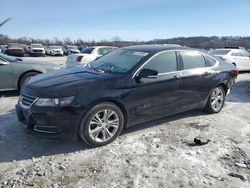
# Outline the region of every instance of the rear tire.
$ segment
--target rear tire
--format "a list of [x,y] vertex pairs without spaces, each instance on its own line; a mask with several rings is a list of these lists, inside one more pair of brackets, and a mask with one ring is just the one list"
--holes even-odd
[[121,132],[124,126],[124,116],[122,112],[119,107],[112,103],[101,103],[91,108],[84,116],[80,124],[79,133],[80,138],[88,145],[92,147],[98,147],[106,145],[110,143],[117,138],[117,137]]
[[37,75],[40,73],[34,72],[30,72],[25,74],[20,78],[19,85],[19,89],[20,91],[21,87],[25,85],[31,78],[32,77]]
[[225,101],[225,91],[223,87],[222,86],[218,86],[214,88],[213,89],[208,99],[206,106],[204,110],[209,113],[213,114],[214,113],[219,113],[222,109],[224,105]]

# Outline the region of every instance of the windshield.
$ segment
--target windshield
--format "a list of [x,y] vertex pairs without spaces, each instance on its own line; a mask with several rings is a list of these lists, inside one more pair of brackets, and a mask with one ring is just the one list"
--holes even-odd
[[222,50],[213,50],[209,52],[209,54],[214,55],[224,55],[228,54],[231,50],[226,50],[220,49]]
[[24,48],[24,45],[20,44],[9,44],[8,48]]
[[2,54],[1,52],[0,54],[0,59],[6,60],[10,62],[12,62],[16,60],[18,59],[15,57],[10,56]]
[[77,47],[75,46],[68,46],[69,49],[77,49]]
[[31,44],[31,47],[34,48],[42,48],[44,47],[40,44]]
[[111,52],[94,61],[93,61],[87,65],[87,67],[100,71],[115,73],[124,73],[129,71],[146,56],[148,55],[148,53],[131,50],[121,49],[119,49]]

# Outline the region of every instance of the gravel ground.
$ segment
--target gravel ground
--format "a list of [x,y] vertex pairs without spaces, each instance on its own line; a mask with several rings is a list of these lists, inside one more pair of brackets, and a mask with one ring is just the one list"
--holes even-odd
[[[18,126],[14,110],[14,106],[17,101],[18,92],[9,92],[1,93],[0,104],[0,187],[127,187],[250,187],[250,169],[236,166],[236,162],[243,163],[249,159],[250,155],[250,74],[239,75],[236,85],[228,97],[224,108],[219,114],[209,115],[201,111],[192,111],[164,118],[127,129],[123,133],[116,141],[104,147],[91,149],[81,142],[60,138],[54,139],[31,133]],[[207,144],[200,146],[192,145],[195,137],[212,140]]]

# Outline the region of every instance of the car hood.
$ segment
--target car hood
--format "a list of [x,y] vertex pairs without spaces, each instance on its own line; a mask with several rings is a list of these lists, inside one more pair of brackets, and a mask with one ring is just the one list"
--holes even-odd
[[101,73],[84,68],[84,67],[79,66],[73,68],[67,69],[63,69],[44,74],[39,75],[32,78],[26,86],[22,88],[22,92],[26,93],[27,92],[34,96],[41,97],[56,97],[61,96],[59,97],[74,95],[75,92],[79,89],[86,87],[86,85],[90,83],[97,82],[104,79],[105,77],[105,73]]

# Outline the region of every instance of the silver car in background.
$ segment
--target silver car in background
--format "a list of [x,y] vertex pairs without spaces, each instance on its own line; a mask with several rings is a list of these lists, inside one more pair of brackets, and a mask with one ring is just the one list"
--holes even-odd
[[244,48],[239,47],[237,48],[227,48],[217,49],[209,51],[209,54],[214,56],[217,57],[224,62],[231,63],[235,65],[239,70],[240,71],[250,71],[250,53]]
[[0,91],[7,90],[17,90],[21,88],[22,86],[30,80],[30,78],[39,74],[50,72],[61,68],[56,64],[42,61],[25,60],[25,59],[5,55],[5,54],[0,53]]

